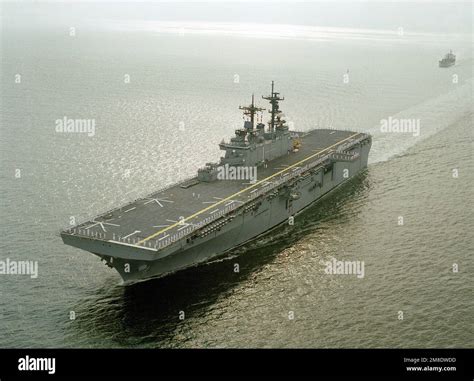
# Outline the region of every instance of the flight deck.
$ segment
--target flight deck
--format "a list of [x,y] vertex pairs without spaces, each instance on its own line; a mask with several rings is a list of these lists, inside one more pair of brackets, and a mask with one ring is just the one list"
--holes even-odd
[[248,180],[221,180],[214,183],[209,183],[192,180],[176,184],[171,187],[154,193],[145,198],[139,199],[101,215],[64,232],[73,235],[149,248],[158,249],[168,243],[173,235],[183,236],[195,229],[202,226],[244,204],[255,197],[259,192],[267,190],[273,183],[284,178],[310,162],[326,158],[332,153],[336,152],[345,143],[349,143],[364,134],[345,131],[323,129],[297,133],[304,141],[297,151],[271,161],[257,169],[257,181],[253,183]]

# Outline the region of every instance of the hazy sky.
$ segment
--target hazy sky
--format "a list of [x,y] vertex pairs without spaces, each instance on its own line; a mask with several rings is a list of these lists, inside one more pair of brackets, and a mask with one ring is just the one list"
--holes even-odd
[[182,2],[175,3],[157,2],[73,2],[64,2],[50,3],[25,1],[20,3],[2,3],[2,23],[3,27],[16,26],[69,25],[73,24],[96,25],[104,20],[143,20],[260,23],[295,24],[321,26],[394,30],[401,26],[406,30],[445,33],[472,33],[472,2],[364,2],[360,1],[302,2]]

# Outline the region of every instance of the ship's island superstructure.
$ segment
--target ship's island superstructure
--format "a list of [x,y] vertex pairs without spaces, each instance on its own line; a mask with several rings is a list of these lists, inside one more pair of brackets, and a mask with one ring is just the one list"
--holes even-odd
[[[305,132],[290,131],[279,104],[284,98],[274,91],[273,81],[271,94],[263,98],[271,104],[268,126],[256,120],[265,109],[255,106],[253,97],[250,106],[241,107],[246,118],[243,128],[235,130],[235,136],[228,142],[221,142],[219,146],[225,153],[218,163],[208,163],[199,170],[196,177],[175,184],[105,213],[89,221],[69,228],[60,233],[65,244],[86,250],[101,257],[107,265],[116,269],[125,282],[163,276],[213,259],[283,223],[288,223],[299,212],[342,183],[355,176],[366,167],[371,143],[371,136],[364,133],[326,129],[316,129]],[[240,176],[223,176],[230,173]]]

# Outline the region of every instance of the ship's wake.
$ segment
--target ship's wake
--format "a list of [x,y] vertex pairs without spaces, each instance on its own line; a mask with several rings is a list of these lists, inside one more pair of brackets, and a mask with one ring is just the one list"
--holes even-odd
[[[373,143],[369,159],[369,164],[386,161],[394,157],[402,155],[411,147],[423,140],[447,128],[472,113],[472,97],[473,79],[470,80],[461,85],[452,85],[458,87],[450,92],[426,101],[390,116],[369,130],[373,137]],[[407,126],[419,124],[419,130],[407,128]]]

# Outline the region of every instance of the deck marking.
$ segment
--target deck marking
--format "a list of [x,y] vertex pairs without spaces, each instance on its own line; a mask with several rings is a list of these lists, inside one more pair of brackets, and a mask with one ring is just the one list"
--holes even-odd
[[93,224],[89,226],[84,228],[86,230],[89,232],[88,228],[89,229],[97,225],[101,225],[100,226],[104,232],[107,232],[104,226],[104,225],[108,225],[115,226],[119,227],[121,225],[115,224],[104,222],[97,221],[93,220]]
[[181,231],[182,229],[186,228],[191,225],[194,225],[190,223],[185,223],[181,228],[177,229],[177,231]]
[[218,208],[210,212],[208,213],[211,214],[212,214],[220,210]]
[[123,239],[127,239],[127,238],[131,237],[131,236],[141,232],[142,231],[137,230],[132,233],[126,236],[122,237]]
[[[216,205],[220,204],[233,199],[237,196],[241,194],[250,189],[254,188],[258,185],[281,174],[285,171],[293,167],[295,167],[332,148],[348,140],[353,138],[357,135],[362,135],[358,132],[351,135],[346,138],[341,140],[319,152],[309,156],[294,164],[290,165],[285,170],[279,171],[268,177],[259,181],[254,184],[235,193],[227,197],[220,201]],[[175,224],[161,230],[145,238],[137,243],[137,246],[151,239],[164,232],[176,227],[180,223],[175,223]],[[211,209],[215,205],[211,205],[189,216],[181,221],[185,221],[193,218]]]
[[212,197],[216,200],[218,201],[209,201],[201,202],[204,204],[213,204],[217,203],[217,202],[222,200],[222,198],[220,197]]
[[127,210],[124,211],[124,213],[126,213],[135,209],[136,209],[136,207],[132,207],[134,208],[131,208]]
[[148,201],[143,204],[145,205],[152,202],[156,202],[160,207],[164,207],[162,203],[163,202],[174,203],[174,201],[165,199],[153,198],[152,198]]
[[243,204],[245,202],[238,200],[230,200],[229,202],[224,205],[227,206],[228,206],[234,203],[239,203]]

